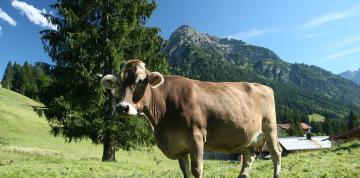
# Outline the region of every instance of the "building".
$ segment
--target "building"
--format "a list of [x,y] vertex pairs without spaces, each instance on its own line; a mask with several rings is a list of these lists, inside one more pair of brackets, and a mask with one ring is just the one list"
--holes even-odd
[[[313,128],[305,123],[300,123],[300,126],[304,133],[304,134],[307,133],[311,133],[311,128]],[[278,129],[282,129],[286,131],[286,133],[288,133],[291,127],[291,124],[277,124],[278,128]]]
[[283,149],[283,151],[290,152],[306,151],[311,150],[316,150],[320,149],[331,148],[331,143],[329,140],[329,136],[313,136],[315,137],[310,137],[310,139],[305,137],[293,137],[279,138],[279,142]]

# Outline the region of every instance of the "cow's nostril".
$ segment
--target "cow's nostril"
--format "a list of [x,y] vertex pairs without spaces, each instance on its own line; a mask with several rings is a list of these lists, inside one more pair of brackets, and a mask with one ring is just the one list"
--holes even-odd
[[128,111],[129,113],[129,105],[125,105],[123,108],[123,111],[127,113]]

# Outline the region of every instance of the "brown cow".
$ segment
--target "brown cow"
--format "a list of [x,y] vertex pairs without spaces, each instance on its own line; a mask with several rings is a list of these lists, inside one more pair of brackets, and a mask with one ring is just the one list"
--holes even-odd
[[236,82],[223,82],[219,83],[198,81],[178,76],[163,76],[157,72],[151,72],[146,69],[144,63],[139,60],[129,60],[123,67],[120,81],[114,75],[107,75],[100,82],[106,88],[115,89],[119,84],[122,96],[121,101],[116,108],[118,112],[127,115],[135,115],[142,113],[147,117],[152,125],[158,147],[169,159],[178,159],[184,177],[190,177],[188,154],[190,157],[192,174],[196,177],[203,177],[203,149],[228,153],[243,153],[243,164],[239,177],[247,177],[256,154],[253,152],[262,148],[266,141],[271,155],[274,167],[274,177],[280,177],[281,161],[281,149],[278,143],[274,97],[273,90],[266,86],[254,83]]

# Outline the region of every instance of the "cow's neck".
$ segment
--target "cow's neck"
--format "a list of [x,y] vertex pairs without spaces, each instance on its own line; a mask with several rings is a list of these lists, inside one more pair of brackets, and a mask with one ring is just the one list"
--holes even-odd
[[148,106],[144,111],[145,114],[149,120],[153,128],[157,128],[156,127],[159,123],[165,112],[166,108],[164,97],[164,89],[161,85],[160,87],[153,89],[154,88],[150,88],[151,94],[150,99],[151,97],[150,102]]

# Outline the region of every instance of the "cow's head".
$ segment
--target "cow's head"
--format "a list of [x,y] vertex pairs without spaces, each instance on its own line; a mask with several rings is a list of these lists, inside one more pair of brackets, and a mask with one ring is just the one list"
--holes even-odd
[[119,78],[112,75],[108,75],[104,76],[101,80],[101,85],[106,88],[113,90],[120,88],[121,96],[120,104],[119,102],[116,106],[116,111],[119,113],[129,115],[136,115],[140,111],[142,111],[144,107],[149,105],[151,96],[151,88],[155,88],[161,85],[164,81],[163,76],[158,72],[151,72],[145,68],[145,63],[139,60],[130,60],[123,65],[121,73]]

